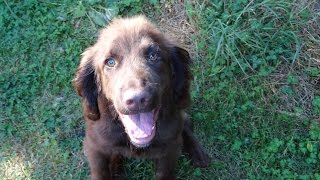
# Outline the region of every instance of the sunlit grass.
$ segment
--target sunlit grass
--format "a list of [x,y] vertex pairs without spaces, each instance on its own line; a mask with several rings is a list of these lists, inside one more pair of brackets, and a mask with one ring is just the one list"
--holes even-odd
[[32,170],[31,169],[32,167],[31,162],[25,162],[22,157],[17,156],[12,158],[11,158],[3,162],[0,162],[0,167],[2,172],[4,176],[0,178],[11,179],[30,179]]

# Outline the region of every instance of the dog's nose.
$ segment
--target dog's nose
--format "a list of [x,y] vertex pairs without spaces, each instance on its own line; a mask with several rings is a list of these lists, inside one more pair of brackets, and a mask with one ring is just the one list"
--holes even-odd
[[151,94],[143,90],[126,90],[123,95],[123,101],[129,110],[133,111],[138,110],[145,108],[148,104],[151,98]]

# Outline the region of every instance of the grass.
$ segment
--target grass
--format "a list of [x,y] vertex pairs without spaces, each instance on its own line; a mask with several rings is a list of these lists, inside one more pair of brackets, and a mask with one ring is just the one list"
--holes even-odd
[[[320,96],[319,85],[320,81],[319,4],[315,1],[294,0],[222,1],[188,1],[177,10],[173,1],[168,2],[132,0],[111,3],[94,0],[73,2],[59,1],[54,2],[29,0],[17,3],[7,0],[0,2],[0,67],[0,166],[0,179],[88,179],[88,165],[82,151],[82,136],[84,125],[79,99],[71,87],[71,81],[82,51],[95,41],[97,31],[114,16],[143,13],[160,23],[161,18],[183,17],[188,20],[188,28],[181,34],[194,34],[187,39],[192,41],[188,46],[194,58],[193,72],[195,77],[192,94],[194,105],[189,109],[194,121],[196,135],[205,146],[213,160],[209,168],[201,169],[192,167],[188,159],[182,155],[179,162],[178,179],[320,179]],[[125,174],[132,179],[150,179],[153,175],[153,164],[149,161],[127,160]]]
[[310,75],[307,69],[319,69],[319,37],[314,28],[318,26],[319,14],[313,13],[315,1],[306,3],[295,1],[238,1],[234,3],[230,1],[204,1],[200,3],[188,4],[190,18],[198,27],[199,35],[196,40],[198,51],[202,56],[196,61],[195,72],[197,80],[194,86],[199,87],[194,93],[194,99],[200,108],[194,108],[194,119],[202,119],[201,123],[197,120],[199,133],[218,160],[211,169],[222,169],[222,171],[212,171],[216,179],[229,179],[233,177],[258,179],[271,178],[291,178],[306,179],[319,178],[319,137],[310,134],[319,134],[319,114],[314,111],[314,103],[310,105],[319,95],[319,74]]

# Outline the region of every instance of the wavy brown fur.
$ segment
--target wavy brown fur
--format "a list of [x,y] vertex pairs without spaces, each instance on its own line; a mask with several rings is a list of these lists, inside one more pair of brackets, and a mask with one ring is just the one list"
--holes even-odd
[[[86,121],[86,135],[84,143],[85,151],[89,161],[91,173],[91,179],[113,179],[120,178],[121,160],[125,157],[130,157],[154,159],[156,164],[156,179],[173,179],[177,160],[183,147],[196,166],[207,166],[209,162],[207,156],[192,134],[190,123],[186,123],[187,117],[183,110],[190,105],[190,82],[192,78],[190,70],[190,58],[188,52],[171,42],[151,23],[144,16],[137,16],[132,18],[114,20],[109,26],[102,30],[96,43],[84,52],[73,82],[75,89],[82,98],[83,110]],[[132,109],[128,110],[127,105],[123,99],[123,93],[127,89],[137,89],[138,87],[151,96],[144,105],[139,106],[139,111],[149,111],[154,108],[160,107],[156,122],[156,133],[150,144],[143,148],[136,147],[131,143],[121,119],[119,117],[118,113],[134,113]],[[111,68],[106,66],[106,61],[111,58],[115,60],[116,66]]]

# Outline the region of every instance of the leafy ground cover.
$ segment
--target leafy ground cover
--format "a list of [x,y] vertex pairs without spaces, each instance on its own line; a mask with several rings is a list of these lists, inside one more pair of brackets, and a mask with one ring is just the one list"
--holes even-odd
[[[79,99],[71,87],[71,81],[82,51],[95,41],[97,31],[116,15],[128,16],[140,13],[145,14],[171,35],[188,48],[194,60],[193,70],[194,78],[192,96],[194,103],[189,111],[194,120],[195,132],[212,157],[211,166],[205,169],[193,168],[187,158],[181,157],[179,162],[178,179],[273,179],[277,178],[300,179],[320,179],[320,37],[320,13],[320,4],[315,0],[267,0],[251,1],[247,0],[235,1],[231,0],[193,1],[184,2],[128,0],[116,2],[95,0],[85,1],[41,1],[31,0],[19,2],[3,0],[0,4],[0,68],[0,179],[88,179],[88,166],[82,151],[83,122]],[[125,172],[130,179],[149,179],[153,177],[153,165],[150,161],[136,160],[127,160]]]

